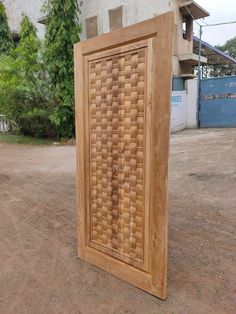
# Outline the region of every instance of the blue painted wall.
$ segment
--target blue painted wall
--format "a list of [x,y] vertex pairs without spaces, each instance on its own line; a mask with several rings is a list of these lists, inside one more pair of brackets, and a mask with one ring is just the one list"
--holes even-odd
[[210,79],[205,79],[201,81],[200,109],[199,120],[200,118],[200,127],[236,127],[236,76],[227,77]]

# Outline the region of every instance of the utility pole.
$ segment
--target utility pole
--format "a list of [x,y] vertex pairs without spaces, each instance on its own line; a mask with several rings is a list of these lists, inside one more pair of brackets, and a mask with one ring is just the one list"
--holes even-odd
[[200,118],[199,120],[200,112],[200,100],[201,84],[201,76],[202,78],[201,69],[201,57],[202,41],[202,25],[200,25],[199,42],[199,48],[198,65],[198,103],[197,118],[198,128],[200,128]]

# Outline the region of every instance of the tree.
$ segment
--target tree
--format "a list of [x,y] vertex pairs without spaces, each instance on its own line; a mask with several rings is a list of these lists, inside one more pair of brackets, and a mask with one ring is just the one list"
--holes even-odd
[[[220,76],[224,76],[231,75],[236,73],[236,65],[232,63],[228,63],[230,64],[222,65],[216,65],[212,66],[211,73],[210,71],[211,76],[216,77]],[[236,35],[235,37],[227,41],[226,42],[224,45],[219,45],[215,47],[226,53],[230,56],[236,59]]]
[[74,132],[74,76],[73,53],[73,45],[80,40],[79,35],[81,31],[81,28],[78,17],[79,11],[77,0],[49,0],[43,10],[47,13],[48,20],[45,38],[45,48],[44,57],[48,72],[50,85],[57,100],[58,104],[56,109],[52,117],[53,121],[58,127],[61,137],[71,137]]
[[15,122],[20,132],[26,135],[32,135],[38,137],[51,137],[55,136],[55,132],[49,116],[53,111],[53,105],[46,79],[46,72],[43,64],[40,59],[39,48],[40,50],[40,42],[37,36],[37,30],[27,16],[24,16],[21,23],[20,30],[20,42],[18,47],[10,51],[9,55],[5,56],[0,59],[0,110],[5,114],[7,118]]
[[7,17],[6,13],[5,8],[2,2],[0,0],[0,55],[8,53],[13,46],[13,41],[8,23]]
[[231,56],[232,57],[236,59],[236,36],[231,39],[227,41],[226,42],[224,45],[220,46],[218,46],[219,49],[225,52]]

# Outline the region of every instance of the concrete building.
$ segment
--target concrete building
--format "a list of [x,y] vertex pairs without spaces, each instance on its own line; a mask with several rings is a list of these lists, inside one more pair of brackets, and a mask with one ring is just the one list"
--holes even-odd
[[[173,11],[175,15],[175,19],[173,59],[173,76],[186,79],[194,77],[193,70],[193,66],[197,63],[198,57],[193,51],[193,20],[204,18],[210,14],[199,6],[195,1],[189,0],[85,0],[79,1],[79,5],[81,10],[81,22],[83,27],[83,31],[81,35],[81,40],[89,38],[123,27],[151,18],[169,11]],[[10,26],[15,37],[17,36],[22,15],[24,13],[29,16],[38,29],[39,37],[43,38],[44,35],[46,19],[41,10],[45,0],[2,0],[6,8],[9,19]],[[207,62],[206,58],[202,56],[202,62]]]
[[[173,50],[173,85],[172,108],[172,130],[179,130],[188,127],[197,127],[197,84],[196,80],[191,80],[195,77],[193,67],[197,65],[198,55],[193,52],[193,21],[206,17],[210,14],[199,6],[195,1],[189,0],[77,0],[81,11],[80,19],[83,29],[81,36],[81,40],[83,40],[127,26],[153,17],[170,11],[174,11],[175,20]],[[17,40],[22,13],[28,15],[37,28],[40,39],[44,37],[45,29],[47,18],[41,10],[45,0],[2,0],[6,8],[9,20],[9,24],[15,39]],[[202,63],[206,63],[208,58],[202,57],[201,59]]]
[[[193,20],[207,17],[209,14],[194,1],[168,0],[91,0],[87,1],[80,1],[82,15],[81,16],[81,20],[83,28],[82,39],[93,37],[99,34],[101,34],[145,20],[172,10],[175,15],[175,19],[173,59],[173,75],[177,77],[189,78],[193,78],[193,67],[197,62],[198,56],[193,54]],[[202,62],[206,62],[207,58],[202,58]]]
[[17,40],[19,32],[20,24],[22,17],[23,14],[26,14],[36,26],[38,30],[38,34],[40,38],[43,38],[45,30],[45,26],[41,24],[38,23],[38,21],[42,15],[41,9],[45,1],[46,0],[26,0],[28,1],[22,0],[0,0],[4,5],[6,9],[7,12],[9,25],[13,35],[13,38]]

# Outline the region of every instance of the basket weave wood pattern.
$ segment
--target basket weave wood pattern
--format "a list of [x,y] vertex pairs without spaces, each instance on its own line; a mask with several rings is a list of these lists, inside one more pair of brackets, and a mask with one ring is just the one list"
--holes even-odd
[[145,97],[146,47],[89,62],[89,114],[90,138],[90,245],[108,254],[139,268],[143,268],[144,258],[144,151],[145,127]]

